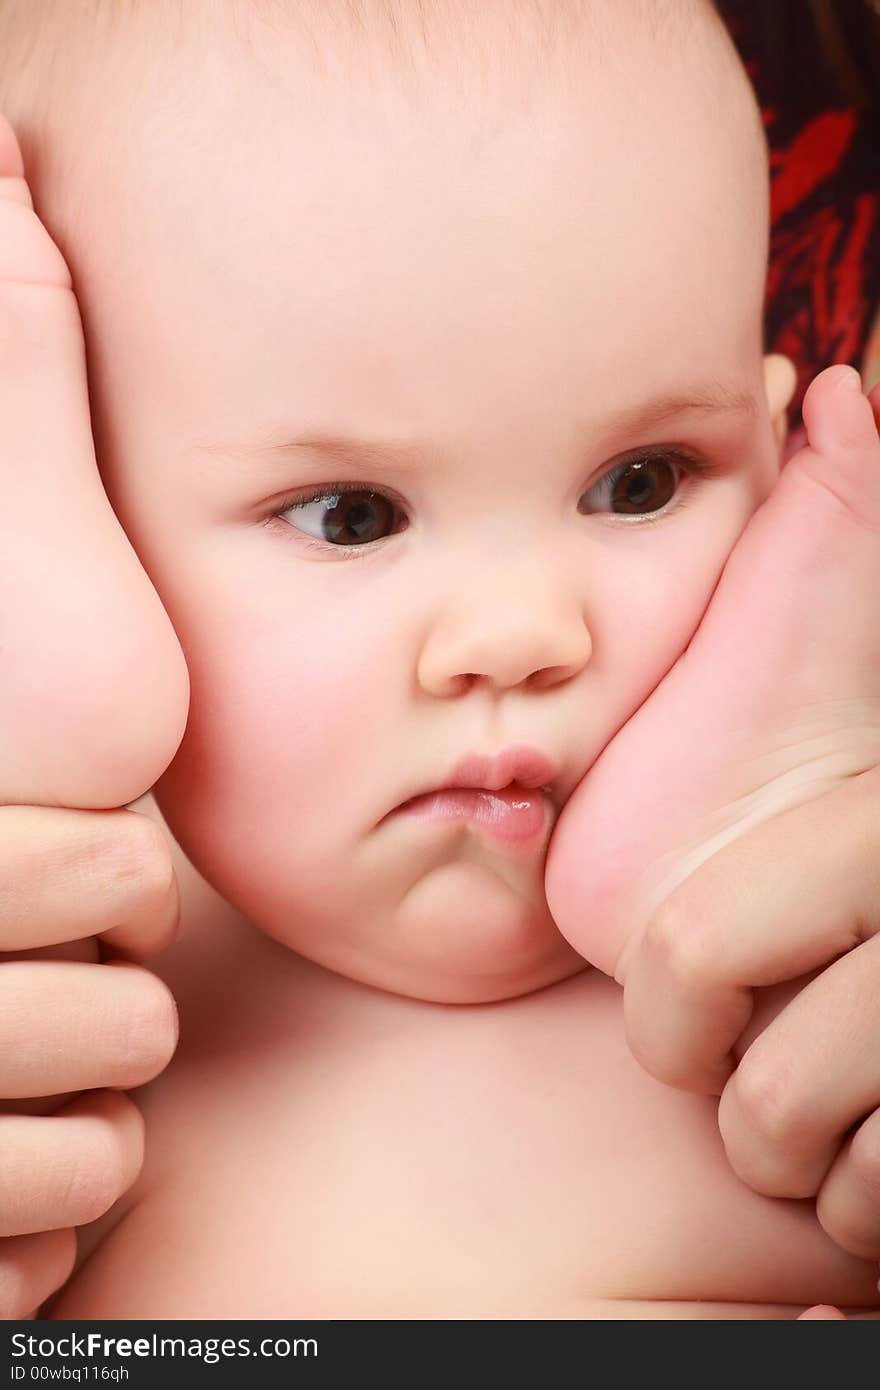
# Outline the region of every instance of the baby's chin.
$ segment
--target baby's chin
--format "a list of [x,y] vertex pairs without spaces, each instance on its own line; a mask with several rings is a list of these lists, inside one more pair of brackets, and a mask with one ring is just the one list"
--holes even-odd
[[324,921],[319,930],[308,930],[301,915],[285,929],[286,924],[251,921],[302,956],[348,978],[373,987],[423,1001],[452,1004],[490,1003],[518,997],[560,982],[589,967],[558,931],[541,893],[537,902],[528,902],[505,883],[475,866],[456,865],[436,870],[418,881],[392,911],[376,922],[362,916],[352,931],[351,922],[337,932]]
[[592,967],[568,947],[554,959],[546,959],[529,968],[513,969],[481,969],[477,961],[467,962],[443,958],[439,953],[435,961],[354,952],[324,951],[294,945],[299,955],[339,975],[363,985],[415,1000],[440,1004],[486,1004],[515,999],[556,984]]

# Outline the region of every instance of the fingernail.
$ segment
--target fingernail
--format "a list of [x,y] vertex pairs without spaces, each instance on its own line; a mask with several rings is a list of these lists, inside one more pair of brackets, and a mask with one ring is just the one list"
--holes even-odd
[[842,367],[837,382],[840,387],[849,390],[857,391],[861,393],[862,389],[862,381],[859,372],[851,366],[847,365]]

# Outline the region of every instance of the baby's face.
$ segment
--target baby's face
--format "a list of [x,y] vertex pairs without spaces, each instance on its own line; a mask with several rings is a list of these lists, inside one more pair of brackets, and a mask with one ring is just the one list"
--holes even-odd
[[[490,76],[452,58],[403,87],[378,58],[318,72],[313,49],[283,25],[257,35],[252,56],[233,37],[183,37],[137,86],[145,48],[135,33],[120,39],[113,73],[78,116],[89,137],[74,180],[84,208],[68,236],[45,191],[41,208],[72,266],[86,328],[98,456],[109,495],[176,627],[190,670],[192,697],[187,734],[155,794],[173,832],[198,869],[253,922],[296,951],[348,976],[417,997],[460,1002],[506,998],[566,977],[584,965],[558,933],[543,898],[543,866],[552,823],[575,784],[688,643],[736,537],[774,482],[778,466],[761,356],[765,177],[737,77],[725,84],[690,45],[635,39],[564,82],[562,58],[543,76],[522,50],[518,80],[497,51]],[[556,766],[539,833],[514,846],[469,819],[424,820],[397,808],[446,780],[462,756],[532,745]]]

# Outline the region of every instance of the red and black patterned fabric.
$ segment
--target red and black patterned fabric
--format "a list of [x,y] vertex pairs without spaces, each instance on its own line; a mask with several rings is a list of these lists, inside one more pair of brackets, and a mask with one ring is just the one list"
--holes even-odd
[[[718,7],[741,54],[761,107],[771,155],[771,242],[765,318],[765,349],[790,355],[798,370],[798,388],[788,416],[793,429],[800,425],[802,396],[813,377],[830,364],[847,362],[862,370],[868,390],[880,379],[880,125],[877,106],[859,107],[845,92],[805,0],[786,7],[784,0],[718,0]],[[768,24],[768,8],[776,5],[774,30]]]

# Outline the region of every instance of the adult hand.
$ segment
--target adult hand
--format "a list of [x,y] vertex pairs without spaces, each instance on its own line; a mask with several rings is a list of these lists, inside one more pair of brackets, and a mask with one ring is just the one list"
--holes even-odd
[[0,116],[0,490],[0,929],[0,1317],[26,1317],[65,1281],[75,1259],[75,1226],[100,1216],[135,1179],[144,1157],[141,1113],[122,1091],[150,1080],[167,1064],[177,1043],[176,1007],[164,982],[124,957],[145,957],[167,946],[176,928],[179,903],[169,848],[153,822],[122,807],[152,786],[172,758],[185,726],[189,693],[185,663],[170,622],[110,507],[100,482],[92,442],[81,323],[66,264],[33,209],[14,132]]
[[629,722],[612,739],[563,810],[548,856],[548,903],[561,930],[580,952],[622,983],[628,1041],[637,1059],[658,1079],[680,1087],[720,1095],[719,1125],[733,1169],[753,1188],[768,1195],[817,1199],[818,1219],[838,1245],[863,1258],[880,1259],[880,742],[880,641],[875,598],[880,574],[880,386],[866,400],[835,367],[812,382],[803,406],[809,441],[791,460],[736,544],[690,646]]
[[[672,1046],[680,1076],[688,1074],[696,1084],[730,1055],[735,1065],[721,1091],[718,1123],[733,1170],[751,1187],[768,1195],[817,1198],[817,1216],[832,1240],[855,1255],[880,1260],[880,773],[878,768],[851,779],[819,799],[793,809],[724,847],[683,883],[663,909],[667,918],[702,924],[705,943],[720,943],[716,969],[688,980],[673,956],[648,949],[633,973],[631,1008],[644,1016],[646,999],[664,999],[660,1010],[676,1033]],[[671,1022],[677,1014],[714,1018],[711,1034],[701,1046],[698,1028]],[[752,987],[784,971],[796,980],[758,995],[753,1013]],[[661,1048],[669,1065],[669,1040],[661,1041],[659,1031],[650,1039],[643,1030],[642,1059]],[[817,955],[831,963],[816,971]]]

